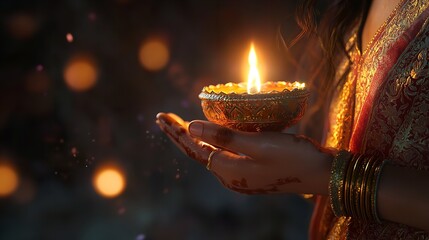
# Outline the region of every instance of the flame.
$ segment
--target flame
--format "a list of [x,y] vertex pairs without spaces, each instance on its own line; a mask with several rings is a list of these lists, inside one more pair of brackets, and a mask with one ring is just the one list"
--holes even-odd
[[252,94],[259,93],[261,90],[261,82],[259,72],[257,66],[257,57],[253,43],[252,42],[248,57],[249,69],[247,85],[247,92],[248,94]]

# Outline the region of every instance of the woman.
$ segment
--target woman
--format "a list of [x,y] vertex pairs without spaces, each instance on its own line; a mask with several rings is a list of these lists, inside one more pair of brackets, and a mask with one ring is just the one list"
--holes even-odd
[[311,239],[429,239],[429,19],[429,1],[407,0],[393,0],[353,1],[342,0],[337,2],[326,14],[323,26],[326,37],[320,36],[326,76],[320,86],[328,96],[321,96],[329,105],[329,125],[323,146],[305,137],[281,133],[247,133],[230,130],[209,122],[196,120],[188,124],[173,114],[158,113],[157,122],[161,128],[186,154],[202,163],[227,187],[238,192],[250,194],[283,193],[310,193],[318,195],[310,231]]

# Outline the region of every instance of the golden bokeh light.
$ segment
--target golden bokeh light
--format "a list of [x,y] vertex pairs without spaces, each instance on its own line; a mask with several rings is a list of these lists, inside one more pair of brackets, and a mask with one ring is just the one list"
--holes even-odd
[[95,189],[97,193],[103,196],[108,198],[112,198],[117,196],[122,193],[125,188],[126,184],[125,178],[123,173],[118,169],[114,167],[105,167],[96,172],[94,176],[93,183]]
[[19,184],[19,180],[18,175],[15,169],[11,166],[7,164],[1,164],[0,167],[0,197],[5,197],[10,195],[15,192]]
[[139,53],[139,58],[140,62],[144,68],[150,71],[158,71],[164,68],[167,64],[169,60],[169,50],[167,46],[164,42],[157,40],[151,40],[143,43],[140,48]]
[[70,61],[66,66],[64,73],[64,79],[68,87],[72,90],[80,92],[90,90],[96,83],[98,75],[97,69],[94,63],[90,59],[84,58],[77,58]]

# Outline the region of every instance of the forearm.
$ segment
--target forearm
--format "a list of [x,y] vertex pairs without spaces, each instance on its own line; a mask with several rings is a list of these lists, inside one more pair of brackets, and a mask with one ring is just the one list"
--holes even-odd
[[401,223],[428,231],[429,231],[429,172],[425,171],[421,171],[409,168],[399,167],[388,164],[385,166],[381,175],[379,184],[377,206],[380,217],[385,220]]

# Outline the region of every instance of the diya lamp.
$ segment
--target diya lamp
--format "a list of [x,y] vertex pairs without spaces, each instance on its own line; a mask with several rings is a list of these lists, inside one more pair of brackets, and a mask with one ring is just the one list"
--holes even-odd
[[309,92],[305,87],[305,83],[280,81],[276,82],[269,82],[261,83],[260,77],[257,65],[257,56],[252,43],[248,58],[249,66],[248,81],[244,83],[231,83],[205,86],[199,96],[204,114],[209,121],[230,128],[242,131],[252,132],[273,131],[280,131],[298,122],[302,117],[306,109]]

